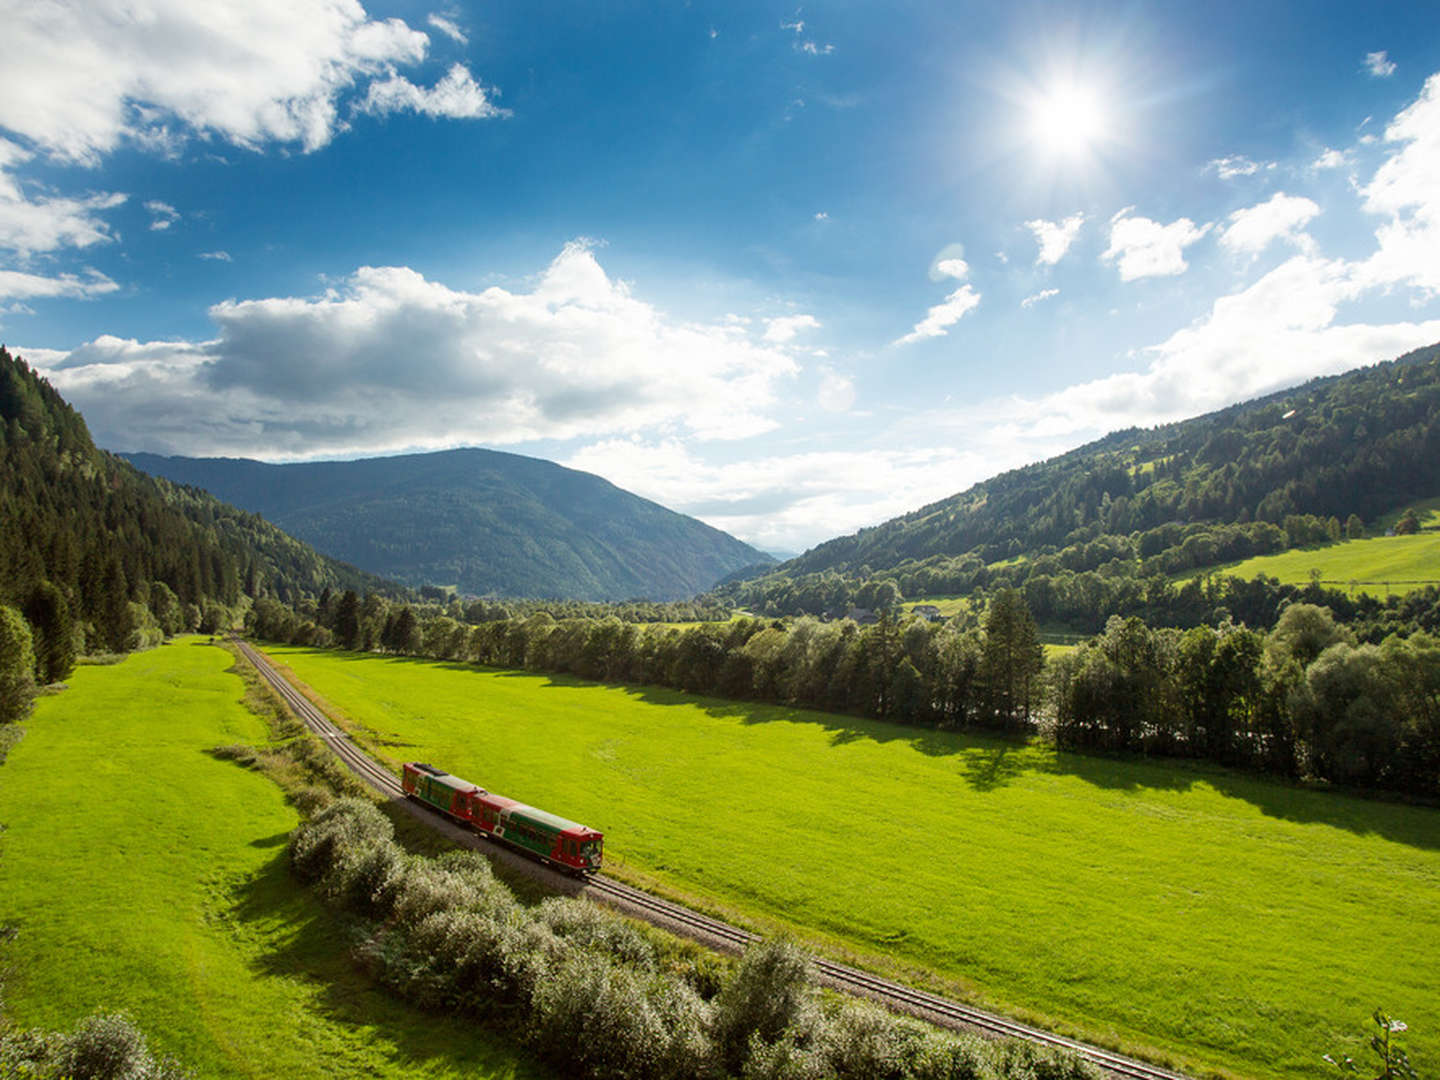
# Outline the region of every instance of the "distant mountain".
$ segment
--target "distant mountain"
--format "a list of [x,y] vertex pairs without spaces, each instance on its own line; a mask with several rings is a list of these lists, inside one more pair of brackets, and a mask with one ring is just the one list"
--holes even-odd
[[291,534],[342,560],[412,585],[456,586],[462,593],[583,600],[682,599],[703,591],[739,568],[774,560],[726,533],[623,490],[597,476],[529,457],[480,448],[349,461],[273,465],[245,459],[199,459],[131,453],[127,458],[144,471],[205,490],[264,516]]

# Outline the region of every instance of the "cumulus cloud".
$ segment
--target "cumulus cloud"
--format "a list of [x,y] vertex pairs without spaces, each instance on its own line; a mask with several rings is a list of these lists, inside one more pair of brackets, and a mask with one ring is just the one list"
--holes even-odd
[[896,340],[893,344],[903,345],[948,334],[948,329],[979,304],[981,297],[968,283],[950,293],[943,302],[931,307],[925,317],[915,325],[912,331]]
[[1377,170],[1370,183],[1361,189],[1365,210],[1388,218],[1377,230],[1378,249],[1363,268],[1367,280],[1376,284],[1408,284],[1418,286],[1430,295],[1440,292],[1440,263],[1434,256],[1440,248],[1440,73],[1428,78],[1418,99],[1399,113],[1385,131],[1384,141],[1399,147]]
[[160,200],[151,200],[144,203],[145,208],[152,216],[149,228],[153,231],[161,231],[169,229],[172,224],[180,218],[179,212],[172,206]]
[[674,322],[608,276],[585,244],[568,244],[527,293],[492,287],[480,292],[456,291],[403,267],[360,268],[338,288],[318,297],[225,301],[209,309],[218,335],[206,342],[142,342],[103,336],[67,354],[40,353],[53,384],[83,411],[101,443],[120,449],[144,449],[193,454],[258,453],[295,457],[471,443],[503,443],[660,429],[684,430],[701,439],[739,438],[769,430],[776,385],[798,373],[798,364],[784,347],[747,336],[728,326]]
[[820,328],[821,324],[814,316],[806,314],[763,319],[766,327],[763,337],[765,341],[773,343],[787,343],[793,340],[801,331]]
[[202,252],[197,255],[198,259],[227,262],[233,261],[231,256],[226,250],[217,250],[209,252]]
[[1026,297],[1021,302],[1020,306],[1023,308],[1028,308],[1036,304],[1059,294],[1059,290],[1055,288],[1048,288]]
[[120,287],[106,275],[91,269],[80,275],[67,273],[52,277],[0,269],[0,298],[18,300],[48,298],[66,298],[87,299],[116,291]]
[[1188,218],[1181,218],[1166,226],[1144,217],[1130,217],[1128,208],[1112,217],[1109,246],[1102,256],[1103,261],[1117,261],[1121,280],[1130,281],[1148,277],[1178,275],[1188,269],[1183,250],[1205,236],[1211,225],[1198,226]]
[[[425,57],[430,39],[397,19],[372,19],[357,0],[150,0],[141,7],[123,0],[95,0],[76,4],[11,4],[5,20],[7,35],[6,92],[0,96],[0,127],[17,134],[54,159],[92,164],[125,141],[165,147],[190,134],[215,137],[252,149],[273,141],[313,150],[325,145],[340,128],[340,98]],[[452,69],[444,100],[457,88]],[[444,115],[495,115],[473,109]]]
[[361,111],[383,116],[393,112],[410,111],[436,118],[471,119],[510,116],[510,110],[497,107],[490,99],[488,90],[478,84],[464,65],[456,63],[433,88],[426,89],[415,85],[401,75],[393,74],[384,80],[371,82],[365,99],[357,106]]
[[1351,164],[1351,158],[1348,152],[1327,148],[1312,163],[1311,168],[1318,171],[1332,170],[1346,167]]
[[937,260],[934,267],[935,275],[953,278],[957,280],[965,280],[969,274],[969,264],[961,258],[955,257],[948,257]]
[[1236,211],[1228,217],[1229,224],[1220,234],[1220,243],[1231,252],[1253,256],[1261,253],[1274,241],[1281,240],[1307,252],[1313,247],[1313,240],[1303,231],[1305,226],[1321,212],[1319,206],[1311,199],[1278,193],[1265,203]]
[[1084,213],[1077,213],[1059,222],[1052,222],[1039,219],[1027,221],[1024,224],[1034,235],[1039,246],[1036,265],[1053,266],[1065,255],[1077,236],[1084,221]]
[[1388,59],[1387,51],[1380,51],[1367,53],[1364,61],[1366,69],[1372,77],[1381,78],[1390,78],[1397,69],[1397,65]]

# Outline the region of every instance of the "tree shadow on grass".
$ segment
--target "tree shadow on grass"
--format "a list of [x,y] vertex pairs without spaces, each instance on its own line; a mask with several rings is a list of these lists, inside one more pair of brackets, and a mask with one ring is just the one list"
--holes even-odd
[[[926,756],[955,759],[959,775],[976,791],[990,792],[1011,786],[1030,774],[1072,776],[1103,790],[1138,793],[1146,791],[1184,792],[1205,784],[1224,795],[1250,803],[1267,816],[1298,823],[1327,825],[1363,836],[1374,835],[1419,849],[1440,850],[1440,810],[1345,792],[1313,788],[1201,761],[1078,753],[1053,749],[1038,739],[914,727],[856,716],[798,707],[717,699],[660,686],[588,681],[569,675],[487,667],[460,662],[388,657],[389,663],[427,666],[461,672],[484,671],[499,677],[540,681],[544,689],[606,688],[652,706],[682,706],[703,711],[709,717],[753,725],[782,722],[818,725],[828,733],[832,747],[868,741],[883,744],[902,741]],[[364,653],[329,653],[356,661],[377,659]]]
[[[385,1051],[393,1065],[410,1068],[419,1076],[447,1067],[456,1075],[480,1074],[513,1077],[517,1080],[553,1080],[554,1074],[537,1063],[506,1034],[477,1024],[473,1019],[427,1012],[401,1001],[378,986],[361,969],[351,950],[367,930],[358,920],[326,908],[290,875],[283,851],[267,862],[260,872],[232,890],[230,916],[250,934],[266,943],[251,968],[261,975],[300,982],[312,992],[308,1002],[310,1009],[340,1029],[379,1029],[388,1045]],[[364,1041],[372,1052],[379,1050],[380,1042],[372,1038]]]

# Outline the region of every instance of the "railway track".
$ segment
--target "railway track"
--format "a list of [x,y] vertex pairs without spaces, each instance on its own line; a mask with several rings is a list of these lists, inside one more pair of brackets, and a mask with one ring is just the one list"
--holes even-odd
[[[812,965],[823,983],[953,1029],[971,1030],[994,1036],[1016,1038],[1077,1054],[1111,1074],[1131,1080],[1188,1080],[1181,1074],[1154,1066],[1054,1033],[821,958],[812,958]],[[291,684],[260,651],[237,639],[234,643],[261,676],[301,720],[360,778],[385,796],[401,801],[405,798],[399,779],[353,743],[349,736]],[[692,933],[740,952],[760,936],[602,875],[595,875],[587,881],[581,893],[668,928]],[[478,834],[467,834],[475,847],[481,847]],[[437,815],[429,819],[438,824],[446,820]]]

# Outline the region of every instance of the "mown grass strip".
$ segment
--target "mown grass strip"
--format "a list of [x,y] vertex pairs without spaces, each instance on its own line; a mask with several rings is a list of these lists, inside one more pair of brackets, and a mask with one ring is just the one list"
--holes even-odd
[[933,971],[974,999],[1116,1047],[1156,1052],[1195,1069],[1279,1077],[1324,1076],[1321,1052],[1358,1047],[1357,1032],[1377,1003],[1410,1024],[1414,1059],[1440,1061],[1440,1031],[1425,1022],[1440,994],[1440,812],[1282,786],[1216,768],[1090,758],[994,740],[918,730],[848,717],[457,665],[290,648],[269,649],[356,725],[361,738],[393,759],[428,759],[487,787],[604,829],[613,870],[659,881],[714,908],[795,925],[868,955]]
[[289,874],[284,844],[298,817],[272,782],[208,751],[233,743],[263,744],[271,737],[263,721],[240,703],[245,690],[226,651],[191,638],[105,667],[77,668],[66,691],[42,699],[0,775],[0,922],[17,932],[0,950],[7,976],[3,996],[6,1017],[22,1026],[61,1030],[96,1009],[126,1009],[158,1049],[182,1059],[204,1077],[536,1077],[548,1075],[493,1035],[453,1018],[431,1016],[397,1002],[370,984],[351,960],[348,927],[319,905]]

